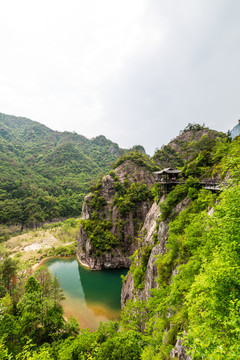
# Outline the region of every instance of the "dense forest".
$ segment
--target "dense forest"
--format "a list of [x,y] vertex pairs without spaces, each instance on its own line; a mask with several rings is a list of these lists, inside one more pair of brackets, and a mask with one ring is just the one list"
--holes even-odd
[[[240,181],[240,138],[236,137],[233,141],[223,134],[214,132],[214,136],[203,128],[187,129],[180,134],[180,145],[176,141],[158,150],[151,161],[146,155],[134,152],[126,154],[117,160],[115,167],[130,159],[153,171],[160,165],[165,166],[165,156],[169,156],[169,163],[182,168],[183,183],[177,185],[166,197],[162,195],[157,184],[149,190],[144,186],[127,184],[121,185],[116,177],[117,190],[116,203],[123,213],[136,205],[140,197],[149,196],[154,199],[160,208],[161,214],[156,224],[155,246],[158,241],[157,234],[162,222],[169,226],[169,235],[165,252],[156,257],[158,286],[152,290],[151,297],[146,300],[134,299],[128,301],[122,312],[121,320],[102,323],[96,332],[79,329],[77,322],[71,318],[66,322],[61,305],[62,293],[57,279],[51,277],[46,268],[40,268],[33,276],[19,271],[17,263],[7,256],[2,259],[0,269],[0,359],[5,360],[15,359],[22,360],[74,360],[89,359],[164,360],[176,358],[172,350],[178,340],[193,360],[207,359],[232,360],[240,357],[240,273]],[[20,181],[29,173],[29,185],[31,190],[50,192],[50,184],[56,183],[61,190],[61,168],[66,177],[66,190],[70,182],[69,172],[69,157],[66,165],[60,156],[62,147],[66,145],[64,140],[56,140],[55,146],[50,150],[44,147],[42,141],[36,146],[42,149],[42,157],[25,162],[22,151],[26,152],[25,157],[31,156],[30,146],[23,149],[19,139],[11,147],[7,140],[8,132],[6,124],[1,131],[6,138],[0,143],[3,150],[9,145],[8,152],[2,151],[3,165],[3,185],[15,183],[18,179],[20,183],[16,189],[21,189],[23,196],[8,198],[8,194],[13,194],[14,189],[2,189],[2,215],[10,209],[11,200],[24,200],[29,187],[24,188]],[[136,292],[141,291],[146,275],[146,266],[150,251],[146,247],[133,253],[131,271]],[[223,184],[221,190],[214,193],[201,187],[200,180],[214,178]],[[96,195],[94,199],[96,210],[102,206],[101,200],[97,196],[99,181],[90,188]],[[175,210],[177,206],[184,201],[186,205],[178,215]],[[74,157],[75,142],[71,142],[70,155]],[[56,172],[49,174],[46,164],[50,164]],[[25,133],[16,126],[15,133]],[[55,139],[59,134],[54,132],[50,135]],[[16,167],[11,163],[10,158],[15,159]],[[108,159],[108,167],[112,161],[111,155]],[[70,138],[78,135],[66,133]],[[16,209],[15,219],[19,216]],[[45,169],[45,176],[40,174]],[[104,142],[108,140],[100,138]]]
[[34,226],[53,219],[80,216],[81,212],[82,200],[88,191],[89,185],[99,177],[110,170],[112,164],[119,156],[124,154],[125,150],[119,148],[119,146],[102,136],[97,137],[90,140],[75,133],[54,131],[41,124],[28,119],[0,114],[0,224],[21,224],[22,228]]

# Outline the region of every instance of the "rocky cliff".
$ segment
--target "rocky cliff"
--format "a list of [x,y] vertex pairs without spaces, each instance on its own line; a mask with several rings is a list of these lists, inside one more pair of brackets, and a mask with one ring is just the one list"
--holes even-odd
[[[146,216],[145,221],[140,233],[136,250],[132,259],[133,260],[129,271],[123,284],[121,296],[121,308],[123,310],[128,300],[132,299],[135,301],[139,300],[147,302],[151,295],[151,290],[158,287],[158,271],[156,261],[158,256],[166,254],[166,245],[169,235],[169,230],[168,221],[161,221],[161,213],[158,205],[155,201]],[[182,340],[177,339],[175,344],[170,353],[170,359],[191,360],[191,357],[186,352],[186,348],[182,344]],[[190,203],[190,199],[186,198],[184,200],[177,204],[174,210],[175,216],[178,216],[182,210],[186,209]],[[174,269],[171,275],[172,279],[177,273],[177,269]],[[161,199],[160,203],[164,202],[166,198],[165,194]],[[170,332],[166,329],[166,333]]]
[[[150,295],[150,289],[156,287],[156,283],[155,281],[157,274],[157,269],[155,263],[154,265],[155,260],[154,256],[158,254],[162,251],[164,252],[164,246],[167,236],[167,225],[166,227],[159,236],[162,238],[162,243],[155,246],[154,241],[154,235],[156,232],[156,222],[160,215],[159,206],[154,202],[147,215],[146,216],[144,224],[142,228],[137,247],[135,255],[134,264],[130,270],[122,288],[121,301],[121,307],[123,308],[127,300],[137,298],[142,300],[146,300]],[[134,270],[139,268],[141,266],[140,262],[144,252],[148,246],[148,255],[149,257],[146,262],[145,267],[146,275],[144,279],[141,279],[141,287],[144,283],[144,287],[140,289],[134,286]]]
[[[156,280],[158,275],[156,261],[157,256],[161,254],[165,254],[166,250],[165,246],[168,238],[168,221],[160,221],[161,211],[160,213],[159,205],[154,202],[146,216],[143,227],[142,227],[135,252],[133,262],[122,288],[121,301],[122,310],[129,299],[134,299],[147,300],[151,295],[151,290],[158,286]],[[174,210],[175,216],[176,216],[189,205],[190,200],[186,198],[178,204],[176,206]],[[138,272],[142,267],[142,275],[139,279]],[[160,203],[164,202],[166,197],[165,195],[161,198]],[[143,258],[144,260],[144,266],[143,263]]]
[[108,175],[103,177],[90,194],[85,197],[82,212],[82,222],[80,228],[77,251],[78,258],[80,262],[88,266],[93,270],[99,270],[105,268],[109,268],[130,267],[131,263],[129,256],[133,254],[137,246],[136,238],[140,229],[153,202],[153,197],[149,188],[154,182],[153,173],[144,166],[140,166],[130,160],[124,162]]

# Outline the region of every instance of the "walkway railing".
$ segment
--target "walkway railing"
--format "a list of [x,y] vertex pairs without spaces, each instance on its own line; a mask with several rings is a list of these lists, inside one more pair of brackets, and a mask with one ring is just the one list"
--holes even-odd
[[[204,188],[208,190],[217,191],[222,191],[222,190],[226,185],[227,187],[227,182],[225,181],[221,181],[217,179],[206,179],[200,181],[200,185]],[[164,185],[171,185],[184,184],[185,182],[185,180],[173,180],[157,179],[156,181],[161,184]]]

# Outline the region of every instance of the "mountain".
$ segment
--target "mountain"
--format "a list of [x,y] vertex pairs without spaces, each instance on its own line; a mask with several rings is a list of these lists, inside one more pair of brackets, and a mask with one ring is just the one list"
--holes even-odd
[[75,133],[54,131],[39,123],[25,118],[1,114],[0,115],[0,223],[14,224],[19,222],[23,226],[32,226],[57,218],[75,216],[80,216],[82,201],[88,190],[89,184],[97,179],[99,175],[109,171],[113,162],[120,156],[124,154],[126,150],[120,149],[118,145],[109,140],[104,136],[98,136],[90,140],[83,136]]

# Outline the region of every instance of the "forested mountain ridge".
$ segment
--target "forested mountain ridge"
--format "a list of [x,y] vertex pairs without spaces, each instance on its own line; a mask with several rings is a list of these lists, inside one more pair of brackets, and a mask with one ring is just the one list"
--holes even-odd
[[9,224],[20,223],[24,226],[32,226],[54,218],[76,216],[80,216],[82,201],[88,190],[89,184],[101,174],[108,172],[112,163],[127,150],[120,149],[118,145],[107,139],[102,135],[90,140],[81,135],[75,133],[54,131],[37,122],[24,118],[0,114],[0,209],[0,222]]

